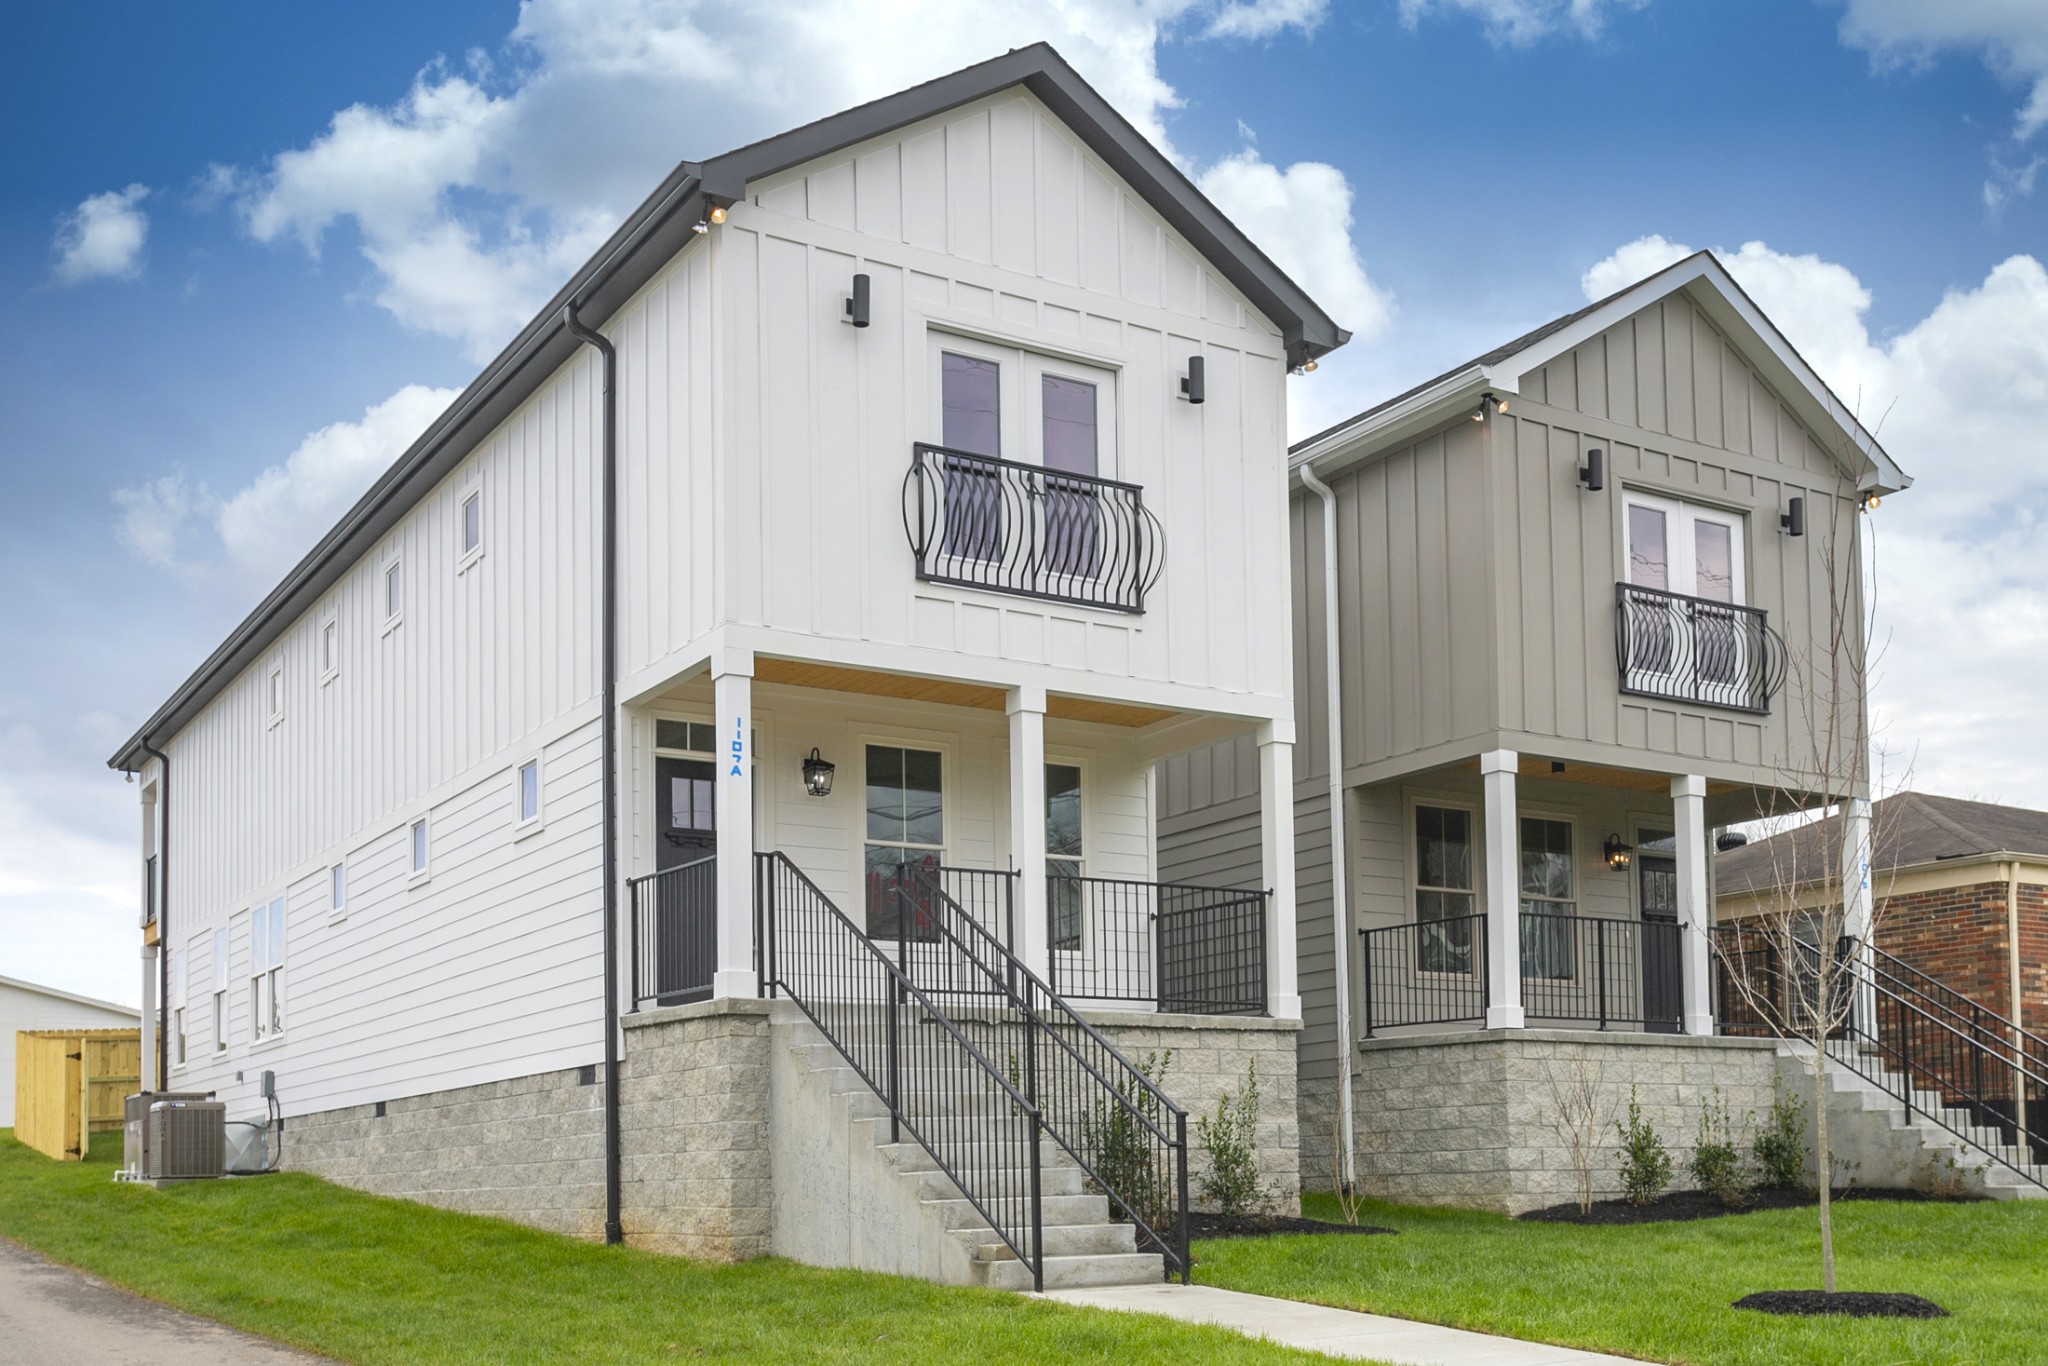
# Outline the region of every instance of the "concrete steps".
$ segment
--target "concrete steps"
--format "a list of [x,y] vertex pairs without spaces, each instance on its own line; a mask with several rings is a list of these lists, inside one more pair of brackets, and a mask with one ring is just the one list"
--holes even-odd
[[[787,1039],[775,1073],[807,1128],[801,1158],[845,1185],[820,1193],[819,1204],[844,1207],[845,1226],[814,1231],[801,1227],[793,1206],[789,1241],[778,1235],[778,1250],[805,1260],[826,1260],[942,1281],[1024,1291],[1033,1290],[1032,1272],[927,1149],[906,1131],[892,1143],[887,1108],[872,1089],[807,1020],[778,1025]],[[1041,1141],[1038,1172],[1045,1289],[1157,1284],[1165,1278],[1163,1257],[1137,1250],[1133,1226],[1110,1219],[1108,1199],[1091,1191],[1078,1165],[1050,1139]],[[1007,1142],[994,1138],[998,1124],[1011,1117],[1012,1103],[982,1075],[967,1074],[968,1088],[950,1089],[954,1076],[924,1078],[904,1101],[907,1114],[945,1141],[968,1131],[963,1145],[946,1149],[965,1175],[998,1194],[999,1204],[1028,1218],[1031,1170],[1022,1125],[1006,1129]]]

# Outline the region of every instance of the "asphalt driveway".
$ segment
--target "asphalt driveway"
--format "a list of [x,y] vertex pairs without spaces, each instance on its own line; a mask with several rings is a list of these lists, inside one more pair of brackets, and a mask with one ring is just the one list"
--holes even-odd
[[135,1296],[79,1271],[55,1264],[5,1239],[0,1239],[0,1361],[21,1366],[216,1366],[309,1366],[326,1361]]

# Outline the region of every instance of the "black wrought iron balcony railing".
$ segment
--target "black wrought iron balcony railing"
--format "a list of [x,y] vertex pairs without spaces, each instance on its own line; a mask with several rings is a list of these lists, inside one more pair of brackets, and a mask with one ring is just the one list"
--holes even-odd
[[1615,641],[1622,693],[1766,714],[1786,675],[1787,655],[1783,638],[1768,626],[1765,611],[1626,583],[1616,584]]
[[919,443],[903,486],[903,518],[919,579],[1129,613],[1140,613],[1163,565],[1163,528],[1144,504],[1140,486]]

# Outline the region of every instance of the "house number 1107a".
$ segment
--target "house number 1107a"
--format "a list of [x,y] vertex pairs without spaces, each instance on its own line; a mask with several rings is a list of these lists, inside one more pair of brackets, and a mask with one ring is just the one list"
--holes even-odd
[[730,743],[731,765],[729,776],[744,776],[745,740],[745,717],[735,717],[735,733]]

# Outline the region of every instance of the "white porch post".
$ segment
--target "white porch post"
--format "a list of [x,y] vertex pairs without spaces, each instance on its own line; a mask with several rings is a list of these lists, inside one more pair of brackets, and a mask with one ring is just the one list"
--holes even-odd
[[1045,980],[1049,975],[1049,910],[1046,865],[1046,813],[1044,731],[1046,696],[1043,687],[1024,686],[1009,690],[1006,695],[1009,735],[1009,793],[1010,851],[1018,875],[1014,904],[1016,941],[1011,947],[1028,970]]
[[1521,990],[1519,839],[1516,787],[1519,759],[1517,751],[1499,750],[1480,755],[1484,803],[1486,951],[1487,999],[1486,1028],[1522,1028],[1526,1022]]
[[713,997],[754,997],[760,993],[755,962],[753,895],[753,855],[755,850],[753,722],[751,710],[752,654],[737,651],[722,653],[713,659],[712,668],[718,759],[715,780],[715,804],[717,824],[716,885],[717,958],[713,984]]
[[142,985],[140,1016],[140,1037],[141,1061],[138,1088],[140,1092],[153,1092],[162,1088],[157,1073],[157,1010],[158,946],[146,945],[141,949]]
[[1267,982],[1267,1015],[1277,1019],[1301,1019],[1302,1008],[1297,982],[1296,903],[1293,760],[1291,739],[1282,739],[1275,723],[1267,722],[1259,727],[1262,880],[1269,892],[1266,932]]
[[1842,803],[1843,847],[1841,851],[1841,881],[1843,896],[1842,933],[1856,942],[1856,955],[1864,970],[1855,973],[1856,988],[1852,1006],[1852,1023],[1860,1037],[1871,1038],[1875,1035],[1876,1005],[1870,971],[1873,910],[1871,878],[1870,803],[1866,798],[1851,798]]
[[1705,817],[1706,779],[1698,774],[1674,777],[1671,782],[1674,816],[1678,924],[1681,928],[1681,952],[1684,1032],[1691,1035],[1712,1035],[1715,1027],[1712,1006],[1712,910],[1708,895],[1707,835]]

